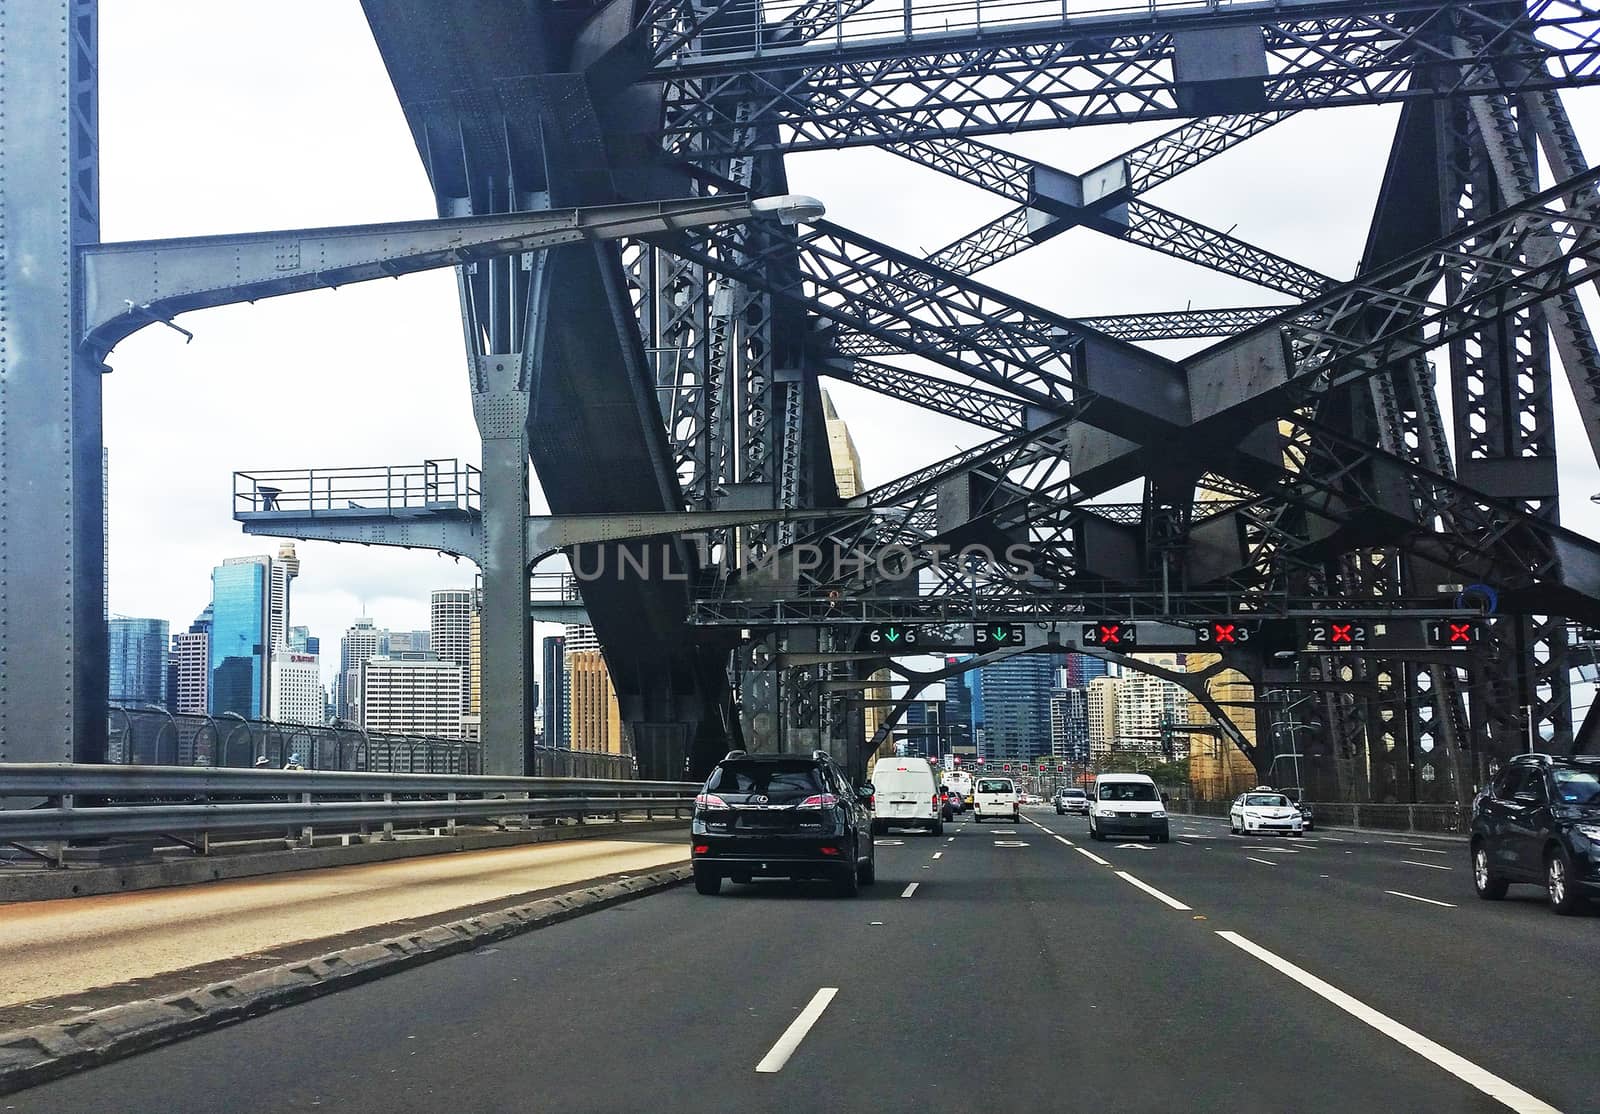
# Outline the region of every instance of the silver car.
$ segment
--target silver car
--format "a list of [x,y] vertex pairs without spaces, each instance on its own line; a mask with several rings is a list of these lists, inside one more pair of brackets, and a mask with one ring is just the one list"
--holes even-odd
[[1086,792],[1081,789],[1064,789],[1059,792],[1054,801],[1057,815],[1073,813],[1087,814],[1089,806],[1088,798]]

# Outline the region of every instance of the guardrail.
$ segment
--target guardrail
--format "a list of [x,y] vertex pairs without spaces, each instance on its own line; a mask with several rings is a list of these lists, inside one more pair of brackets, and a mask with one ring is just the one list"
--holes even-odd
[[[512,820],[594,816],[687,809],[699,787],[695,783],[609,779],[541,778],[328,771],[65,764],[0,764],[0,798],[40,800],[40,806],[0,810],[0,840],[61,866],[66,842],[132,836],[167,836],[201,854],[208,853],[211,834],[276,828],[294,830],[293,841],[309,846],[316,826],[355,825],[366,835],[368,826],[381,825],[389,838],[396,823],[488,819],[502,826]],[[55,844],[45,849],[28,847],[29,842]]]
[[[1388,803],[1309,802],[1316,825],[1425,834],[1443,834],[1466,835],[1471,830],[1470,814],[1455,805]],[[1232,801],[1175,801],[1185,806],[1181,811],[1191,814],[1226,818]]]

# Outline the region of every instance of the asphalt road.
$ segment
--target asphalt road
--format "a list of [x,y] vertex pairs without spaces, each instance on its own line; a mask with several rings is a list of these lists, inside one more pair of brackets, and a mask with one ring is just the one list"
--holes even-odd
[[813,884],[726,885],[717,899],[681,887],[1,1099],[0,1111],[348,1111],[873,1111],[1062,1110],[1274,1112],[1600,1110],[1593,1044],[1600,1020],[1594,972],[1600,917],[1557,918],[1528,898],[1490,905],[1473,897],[1462,845],[1331,833],[1302,840],[1230,838],[1225,823],[1178,816],[1170,845],[1090,844],[1083,819],[1038,810],[1023,825],[949,825],[945,837],[892,833],[879,843],[879,883],[846,901]]

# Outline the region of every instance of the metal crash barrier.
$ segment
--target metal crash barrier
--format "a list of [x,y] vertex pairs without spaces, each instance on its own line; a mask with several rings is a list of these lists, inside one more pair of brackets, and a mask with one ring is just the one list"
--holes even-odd
[[124,837],[165,837],[200,854],[208,853],[212,834],[288,829],[291,843],[310,847],[316,827],[356,828],[364,838],[376,826],[389,839],[396,824],[424,825],[473,820],[504,827],[537,819],[620,816],[624,813],[679,813],[690,808],[697,786],[691,783],[608,779],[507,777],[474,775],[65,764],[0,764],[0,798],[25,806],[0,809],[0,841],[59,867],[68,843]]

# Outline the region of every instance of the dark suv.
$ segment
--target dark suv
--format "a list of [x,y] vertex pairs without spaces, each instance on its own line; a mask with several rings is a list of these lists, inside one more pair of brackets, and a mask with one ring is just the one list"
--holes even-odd
[[1529,754],[1512,757],[1473,802],[1471,849],[1475,890],[1482,899],[1501,900],[1511,882],[1545,885],[1552,909],[1563,914],[1575,911],[1585,896],[1600,896],[1600,758],[1569,757]]
[[718,894],[723,877],[743,884],[755,877],[830,878],[840,896],[853,896],[860,885],[875,882],[875,859],[871,819],[872,785],[853,788],[842,770],[824,750],[801,754],[751,754],[733,750],[713,770],[695,801],[691,843],[695,884],[699,894]]

